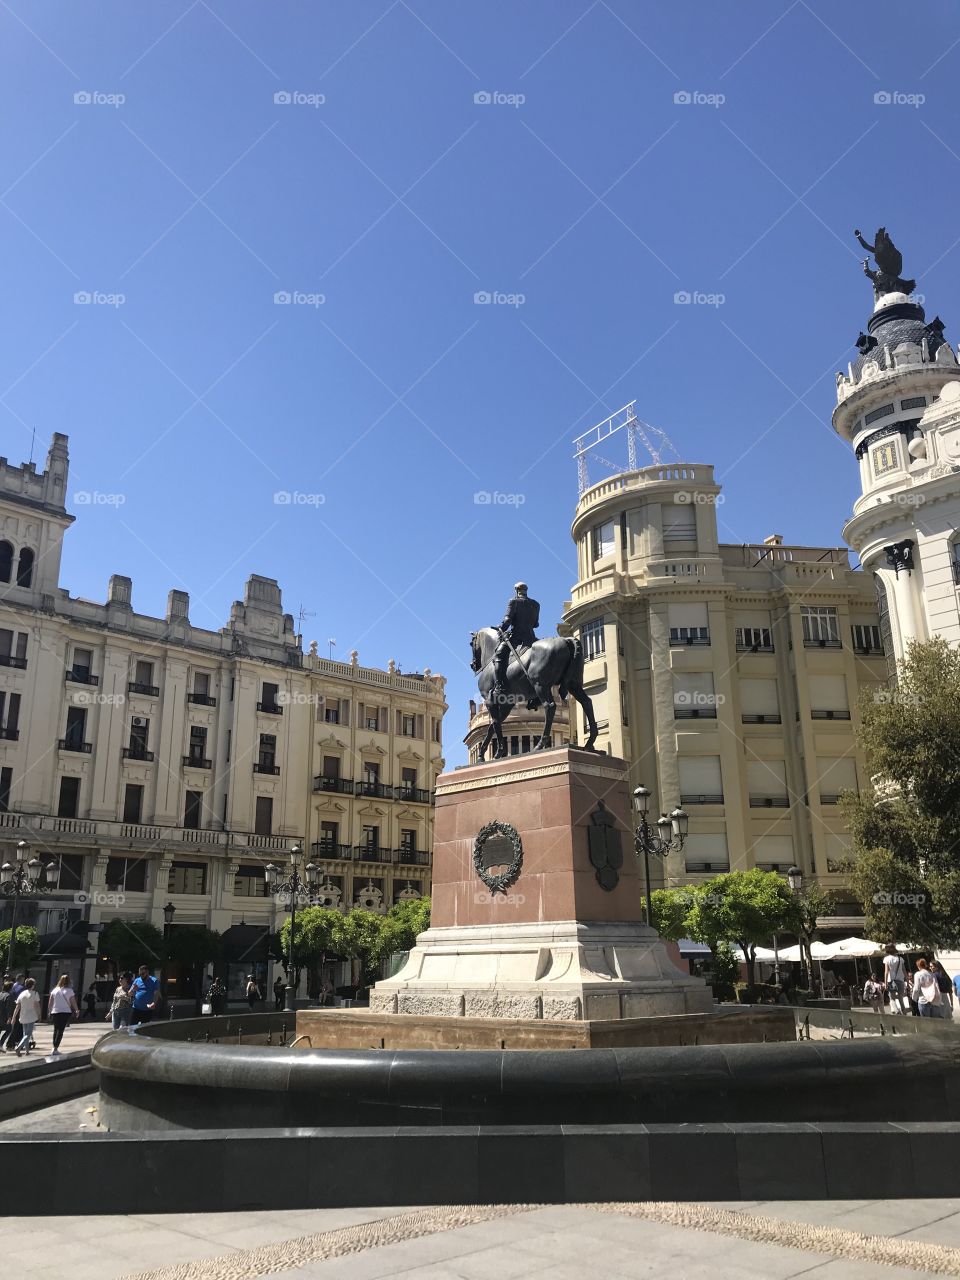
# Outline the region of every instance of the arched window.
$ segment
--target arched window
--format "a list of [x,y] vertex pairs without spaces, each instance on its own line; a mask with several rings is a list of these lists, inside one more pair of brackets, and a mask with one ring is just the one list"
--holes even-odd
[[35,554],[30,548],[22,548],[19,557],[17,573],[17,584],[22,587],[30,587],[32,582]]
[[0,582],[8,583],[11,581],[13,562],[13,546],[7,541],[0,541]]

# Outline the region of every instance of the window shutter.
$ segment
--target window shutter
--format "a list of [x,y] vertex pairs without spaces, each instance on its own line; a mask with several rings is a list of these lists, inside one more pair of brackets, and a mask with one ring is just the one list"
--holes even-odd
[[845,679],[844,675],[811,675],[809,679],[811,710],[849,710]]
[[351,704],[349,699],[340,699],[340,721],[341,725],[350,726],[350,712]]
[[762,798],[786,798],[788,794],[785,773],[785,762],[781,760],[747,761],[747,779],[749,795]]
[[726,837],[722,832],[714,834],[689,834],[685,842],[683,851],[686,866],[691,870],[696,870],[708,863],[712,873],[729,869],[729,858]]
[[662,528],[664,541],[694,541],[696,537],[696,509],[692,504],[686,503],[662,504]]
[[777,715],[779,710],[776,679],[743,679],[740,683],[741,711],[743,715]]
[[753,845],[753,855],[756,863],[777,863],[791,865],[795,862],[792,835],[765,835],[758,838]]
[[708,609],[706,603],[668,604],[668,624],[671,629],[681,627],[708,627]]
[[723,792],[720,760],[719,756],[705,756],[703,757],[679,757],[678,762],[681,792],[681,797],[721,796]]
[[818,758],[819,792],[826,795],[837,795],[845,791],[858,792],[856,766],[853,756],[836,758]]
[[420,739],[424,738],[424,718],[422,714],[417,714],[415,727],[416,729],[416,737]]
[[716,709],[713,672],[674,672],[673,678],[674,686],[674,704],[676,709]]

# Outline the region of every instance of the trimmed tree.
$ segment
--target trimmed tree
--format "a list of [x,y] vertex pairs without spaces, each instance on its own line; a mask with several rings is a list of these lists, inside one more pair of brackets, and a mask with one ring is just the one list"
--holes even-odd
[[695,892],[695,903],[689,915],[693,930],[690,936],[707,942],[713,950],[718,942],[736,943],[741,949],[746,961],[749,986],[755,983],[755,950],[757,945],[769,945],[775,932],[798,930],[800,924],[798,907],[785,880],[776,873],[754,868],[750,870],[723,873],[702,884]]
[[[308,995],[313,999],[319,994],[324,966],[329,956],[343,954],[340,938],[345,917],[339,910],[314,906],[305,908],[297,913],[294,940],[294,960],[296,972],[291,981],[298,987],[301,973],[305,968],[308,975]],[[289,957],[290,921],[288,916],[281,929],[279,936],[284,956]]]
[[[11,963],[11,967],[16,971],[25,971],[38,952],[38,932],[33,926],[25,925],[18,925]],[[11,929],[0,931],[0,961],[6,966],[11,938]]]
[[161,967],[166,946],[161,931],[147,921],[115,918],[104,925],[99,935],[98,954],[107,958],[111,963],[115,978],[122,971],[136,971],[142,963],[153,969]]

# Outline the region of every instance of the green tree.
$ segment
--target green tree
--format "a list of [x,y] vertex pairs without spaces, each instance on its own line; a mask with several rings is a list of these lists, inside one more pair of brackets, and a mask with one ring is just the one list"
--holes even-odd
[[[308,994],[315,998],[320,992],[323,969],[329,956],[342,954],[340,938],[345,917],[339,910],[315,906],[305,908],[297,914],[294,938],[294,962],[296,971],[292,981],[298,986],[301,973],[306,970],[308,974]],[[279,935],[284,956],[289,957],[290,923],[289,916],[284,923]]]
[[401,902],[392,907],[383,918],[379,937],[372,957],[380,963],[395,953],[408,952],[412,949],[419,934],[429,928],[431,905],[429,896]]
[[[37,954],[38,950],[38,932],[33,926],[21,925],[17,927],[16,941],[10,966],[16,971],[24,971]],[[0,963],[6,964],[10,946],[11,929],[0,931]]]
[[111,962],[115,977],[121,971],[136,971],[142,963],[154,969],[162,965],[165,949],[162,932],[147,921],[115,918],[104,925],[99,935],[98,954],[105,957]]
[[896,689],[880,688],[861,692],[861,723],[857,734],[873,784],[858,797],[849,794],[842,799],[843,812],[852,836],[851,886],[864,905],[868,930],[883,939],[950,946],[960,945],[960,768],[960,651],[938,638],[926,643],[912,643],[898,669]]
[[753,985],[755,978],[755,949],[757,945],[769,945],[775,932],[790,930],[796,931],[800,923],[797,905],[785,880],[776,873],[755,869],[723,873],[702,884],[695,892],[695,902],[690,914],[692,929],[690,936],[707,942],[715,953],[718,942],[736,943],[742,950],[747,964],[748,982]]
[[344,958],[358,961],[360,969],[360,986],[369,985],[376,980],[381,941],[385,918],[376,913],[356,908],[342,918],[342,926],[338,938],[339,947]]
[[653,926],[661,937],[673,941],[689,938],[693,938],[691,914],[696,901],[696,892],[693,888],[654,889],[651,894],[651,914]]

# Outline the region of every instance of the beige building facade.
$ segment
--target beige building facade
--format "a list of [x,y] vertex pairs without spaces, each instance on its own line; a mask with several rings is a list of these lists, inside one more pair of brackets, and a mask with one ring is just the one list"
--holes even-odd
[[[530,712],[524,707],[512,712],[503,726],[508,757],[529,753],[542,732],[544,720],[544,711]],[[467,748],[469,765],[479,763],[479,749],[490,725],[490,717],[485,704],[471,699],[467,734],[463,740]],[[572,741],[570,722],[570,700],[565,702],[558,699],[551,735],[551,746],[556,747],[570,745]],[[488,761],[494,758],[495,743],[492,739],[485,754]]]
[[[584,491],[571,530],[577,547],[578,579],[564,613],[564,628],[581,635],[586,657],[585,679],[600,727],[597,748],[631,761],[631,786],[644,785],[652,790],[651,812],[669,811],[679,804],[688,812],[690,833],[684,849],[653,869],[669,887],[753,865],[785,872],[793,863],[828,887],[840,889],[847,839],[836,802],[840,792],[859,789],[867,778],[854,742],[860,688],[880,688],[888,677],[873,581],[850,567],[846,548],[789,546],[776,536],[758,545],[726,545],[718,541],[717,506],[720,488],[707,464],[656,465],[619,474]],[[583,735],[582,713],[576,709],[577,733]]]
[[[443,676],[378,669],[318,657],[315,642],[305,654],[276,580],[251,575],[224,628],[211,632],[190,623],[188,594],[171,590],[165,618],[148,617],[133,610],[131,579],[114,575],[105,604],[76,599],[60,586],[61,539],[74,518],[67,513],[67,437],[55,435],[43,471],[0,461],[0,840],[6,860],[20,839],[51,867],[52,887],[20,913],[44,934],[119,917],[162,923],[165,904],[175,906],[173,927],[198,923],[223,933],[236,924],[279,929],[289,908],[266,895],[264,865],[285,864],[298,843],[321,870],[321,899],[329,905],[385,911],[398,900],[430,892],[434,780],[442,768]],[[96,962],[90,960],[78,980],[91,981]]]

